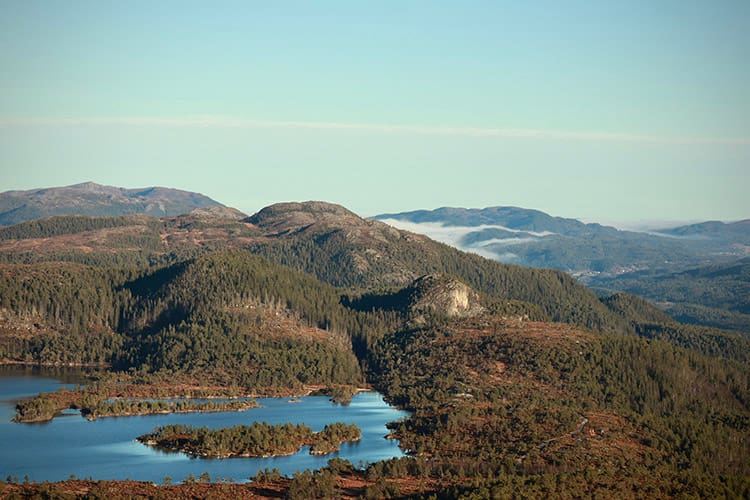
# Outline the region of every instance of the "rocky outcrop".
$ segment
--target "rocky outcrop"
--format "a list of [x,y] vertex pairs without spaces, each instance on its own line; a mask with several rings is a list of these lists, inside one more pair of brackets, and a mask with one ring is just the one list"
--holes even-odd
[[480,295],[467,285],[455,279],[446,276],[436,275],[426,275],[415,280],[411,287],[411,302],[409,306],[409,312],[414,321],[424,321],[426,315],[434,315],[452,318],[474,317],[481,314],[486,310],[481,304]]

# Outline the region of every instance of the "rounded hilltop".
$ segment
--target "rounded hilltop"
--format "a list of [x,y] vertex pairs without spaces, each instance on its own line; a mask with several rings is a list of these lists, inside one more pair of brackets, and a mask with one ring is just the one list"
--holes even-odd
[[293,232],[307,228],[311,226],[324,224],[336,226],[355,225],[365,224],[366,221],[354,213],[340,205],[319,201],[308,201],[304,202],[285,202],[274,204],[264,208],[246,220],[263,230],[279,234]]

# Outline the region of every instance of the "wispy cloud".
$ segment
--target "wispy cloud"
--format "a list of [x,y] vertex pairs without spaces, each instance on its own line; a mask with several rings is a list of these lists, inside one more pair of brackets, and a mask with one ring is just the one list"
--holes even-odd
[[[475,226],[450,226],[440,222],[415,222],[397,219],[380,219],[380,221],[397,228],[425,235],[435,240],[457,248],[463,251],[477,254],[486,258],[508,263],[518,263],[518,255],[510,252],[500,252],[499,247],[536,241],[540,238],[556,234],[551,232],[529,232],[508,228],[504,226],[483,224]],[[481,231],[486,229],[498,229],[508,232],[535,236],[537,237],[513,237],[505,239],[496,238],[478,241],[473,243],[466,243],[465,238],[469,234]],[[494,248],[486,248],[490,245]]]
[[589,141],[607,141],[676,144],[709,144],[750,145],[750,137],[683,137],[620,133],[503,128],[432,126],[394,125],[359,123],[307,121],[285,121],[257,120],[225,116],[197,116],[195,117],[74,117],[34,118],[0,117],[0,126],[11,127],[48,125],[53,126],[108,126],[119,125],[142,126],[228,128],[263,128],[362,131],[397,134],[410,134],[444,136],[547,139]]
[[[517,244],[530,243],[544,237],[556,234],[551,232],[527,232],[496,225],[489,225],[485,224],[474,226],[448,226],[441,222],[415,222],[397,219],[380,219],[380,221],[400,229],[427,236],[432,239],[454,247],[465,252],[473,253],[489,259],[505,263],[520,263],[520,255],[507,251],[502,251],[502,247]],[[527,235],[530,234],[538,237],[512,237],[505,239],[495,239],[482,240],[472,243],[466,243],[465,237],[470,234],[485,229],[499,229],[505,231]]]

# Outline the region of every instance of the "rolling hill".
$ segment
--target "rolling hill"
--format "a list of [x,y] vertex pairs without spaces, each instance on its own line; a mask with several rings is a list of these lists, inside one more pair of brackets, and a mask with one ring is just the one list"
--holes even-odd
[[137,189],[128,189],[101,185],[90,182],[63,187],[57,187],[20,191],[7,191],[0,194],[0,225],[11,225],[31,220],[57,215],[75,215],[108,216],[143,214],[158,217],[180,215],[198,208],[221,206],[219,203],[201,194],[162,187],[152,187]]

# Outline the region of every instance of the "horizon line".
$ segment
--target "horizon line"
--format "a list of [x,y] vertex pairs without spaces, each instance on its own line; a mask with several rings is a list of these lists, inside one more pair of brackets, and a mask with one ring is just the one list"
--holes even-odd
[[257,120],[220,115],[204,115],[191,117],[87,117],[38,117],[32,118],[0,117],[0,126],[115,126],[120,125],[219,128],[285,128],[292,129],[368,131],[384,133],[406,133],[424,135],[542,139],[633,142],[672,144],[707,144],[750,145],[750,137],[689,137],[653,135],[626,133],[568,131],[554,130],[481,127],[398,125],[340,122],[310,121],[289,121]]

